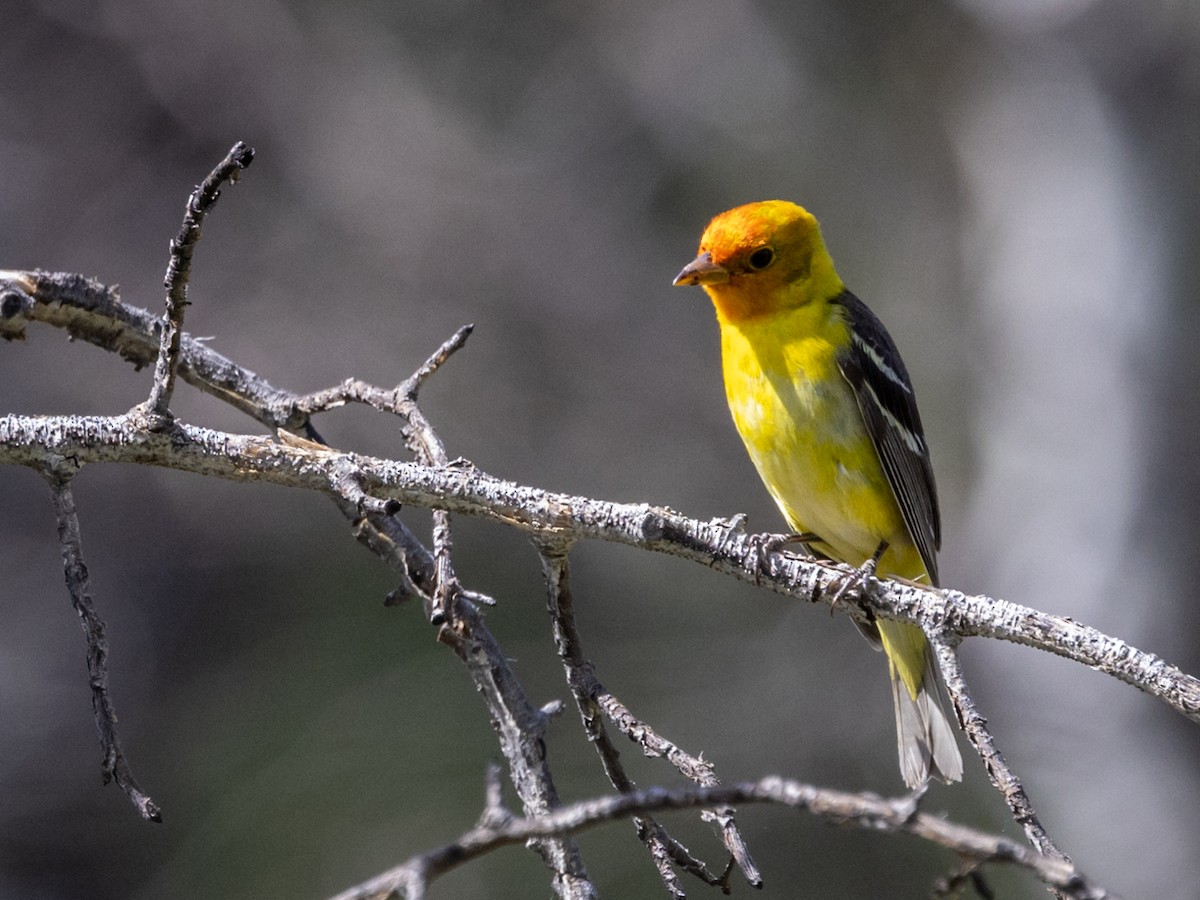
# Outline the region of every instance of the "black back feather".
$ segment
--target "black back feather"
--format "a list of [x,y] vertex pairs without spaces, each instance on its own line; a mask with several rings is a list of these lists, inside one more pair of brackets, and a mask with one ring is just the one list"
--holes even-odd
[[844,308],[853,340],[838,356],[840,372],[853,389],[865,423],[908,530],[920,553],[932,583],[938,584],[936,555],[941,543],[941,525],[934,476],[911,382],[895,344],[881,322],[865,304],[847,290],[832,301]]

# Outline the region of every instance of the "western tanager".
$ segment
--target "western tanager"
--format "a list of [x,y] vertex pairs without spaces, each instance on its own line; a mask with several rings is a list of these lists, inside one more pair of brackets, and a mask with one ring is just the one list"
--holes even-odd
[[[909,376],[889,334],[868,307],[845,288],[824,245],[817,220],[803,208],[782,200],[741,205],[712,219],[701,239],[698,256],[677,275],[675,285],[702,285],[715,306],[720,329],[726,395],[735,424],[760,475],[790,525],[817,554],[858,566],[885,548],[877,563],[877,573],[937,584],[936,552],[940,545],[940,522],[933,472]],[[902,777],[910,788],[923,784],[932,773],[949,782],[961,779],[962,762],[952,729],[941,705],[931,650],[921,629],[909,624],[877,620],[867,636],[886,651],[893,689]]]

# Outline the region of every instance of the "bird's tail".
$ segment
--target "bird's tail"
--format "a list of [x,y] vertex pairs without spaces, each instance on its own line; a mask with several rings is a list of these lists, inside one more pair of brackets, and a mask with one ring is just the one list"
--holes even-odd
[[899,761],[903,778],[909,789],[925,784],[931,774],[947,782],[961,780],[963,767],[954,732],[943,708],[929,645],[919,627],[903,623],[877,621],[881,639],[889,661],[898,736]]

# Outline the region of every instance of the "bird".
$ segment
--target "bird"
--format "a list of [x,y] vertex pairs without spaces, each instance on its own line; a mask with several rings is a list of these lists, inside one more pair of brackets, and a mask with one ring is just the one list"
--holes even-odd
[[[720,335],[724,384],[731,416],[755,468],[798,540],[817,556],[854,565],[873,566],[878,577],[895,576],[936,586],[941,527],[934,475],[910,377],[890,335],[875,314],[844,285],[827,250],[816,218],[801,206],[781,199],[747,203],[715,216],[702,234],[698,255],[673,279],[676,286],[701,286],[714,304]],[[922,630],[913,624],[877,619],[861,627],[870,641],[886,653],[895,708],[901,776],[913,790],[934,776],[948,782],[961,780],[963,767],[954,732],[942,704],[932,650]]]

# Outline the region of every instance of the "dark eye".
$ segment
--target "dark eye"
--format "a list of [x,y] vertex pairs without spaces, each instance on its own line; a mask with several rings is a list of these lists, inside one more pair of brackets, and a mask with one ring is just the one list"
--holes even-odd
[[769,247],[762,247],[751,254],[748,261],[751,268],[756,270],[760,270],[769,266],[773,261],[775,257],[774,251]]

